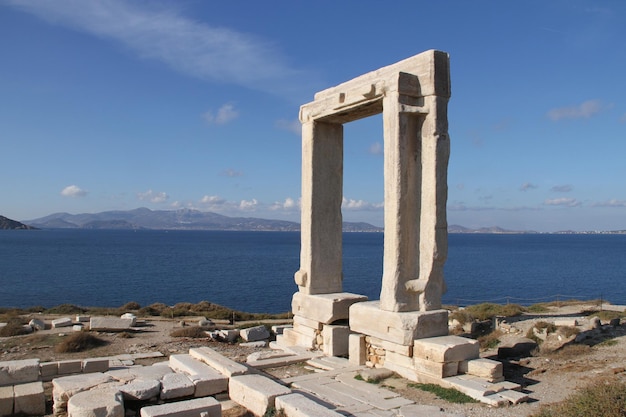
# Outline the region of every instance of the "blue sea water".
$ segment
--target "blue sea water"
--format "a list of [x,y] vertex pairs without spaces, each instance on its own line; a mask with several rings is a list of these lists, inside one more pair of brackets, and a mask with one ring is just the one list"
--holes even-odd
[[[0,231],[0,306],[26,307],[40,305],[47,307],[67,303],[85,306],[120,306],[132,300],[146,306],[155,302],[167,303],[208,301],[243,311],[275,313],[289,311],[292,294],[297,290],[292,274],[299,269],[300,234],[296,232],[258,232],[119,230],[58,230]],[[443,299],[444,304],[464,305],[486,301],[527,304],[558,299],[605,299],[615,304],[626,304],[626,235],[536,235],[450,234],[449,239],[449,254],[445,269],[448,290]],[[344,291],[367,295],[371,299],[379,299],[382,271],[383,233],[345,233],[344,238]]]

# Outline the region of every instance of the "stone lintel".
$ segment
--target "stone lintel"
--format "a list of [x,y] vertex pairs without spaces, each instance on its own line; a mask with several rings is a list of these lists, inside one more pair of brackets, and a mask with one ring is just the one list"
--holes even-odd
[[355,304],[350,307],[350,326],[352,331],[372,336],[388,342],[406,346],[413,345],[414,340],[428,337],[443,336],[448,334],[448,314],[447,310],[396,312],[380,310],[380,301],[370,301]]
[[366,296],[344,292],[340,293],[320,294],[305,294],[297,291],[293,296],[292,301],[292,311],[295,316],[300,316],[310,320],[325,324],[331,324],[338,320],[344,320],[349,318],[349,310],[351,305],[358,304],[367,300]]
[[335,123],[345,123],[380,113],[382,109],[382,98],[387,92],[394,91],[414,97],[421,97],[433,95],[450,98],[449,58],[447,53],[439,51],[430,50],[406,59],[397,63],[381,68],[315,94],[314,101],[300,107],[300,120],[304,122],[315,120],[323,120]]

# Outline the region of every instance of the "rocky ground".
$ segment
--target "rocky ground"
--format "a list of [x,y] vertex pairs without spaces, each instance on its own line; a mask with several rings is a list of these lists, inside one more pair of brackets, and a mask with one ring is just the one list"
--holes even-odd
[[[504,408],[494,409],[481,404],[453,404],[439,399],[434,395],[409,386],[409,381],[396,377],[381,381],[384,385],[421,404],[436,405],[449,412],[473,417],[508,416],[527,416],[536,412],[540,405],[560,401],[566,398],[579,388],[599,379],[610,380],[614,378],[626,380],[626,325],[610,328],[606,326],[583,344],[574,344],[550,354],[544,353],[526,358],[504,361],[505,376],[507,380],[520,383],[532,399],[527,403]],[[54,347],[72,330],[67,328],[42,330],[33,334],[0,339],[0,361],[35,358],[43,362],[57,360],[109,356],[125,353],[160,352],[166,357],[159,359],[147,359],[139,364],[147,364],[159,360],[165,360],[168,355],[176,353],[186,353],[190,347],[207,345],[240,362],[245,362],[248,355],[260,349],[212,341],[208,339],[176,338],[169,334],[174,330],[181,327],[181,319],[147,318],[139,331],[120,333],[99,333],[98,337],[106,341],[105,345],[80,353],[56,353]],[[579,305],[554,309],[541,317],[526,315],[518,319],[514,326],[522,334],[537,320],[548,320],[552,317],[569,317],[581,314],[590,307]],[[292,376],[311,371],[302,365],[287,366],[267,371],[278,377]],[[482,357],[497,357],[497,348],[482,352]],[[199,318],[185,318],[186,325],[195,325]],[[513,334],[502,334],[499,338],[504,344]],[[56,318],[51,316],[46,317],[36,316],[45,320]],[[225,322],[215,322],[219,326],[228,326]]]

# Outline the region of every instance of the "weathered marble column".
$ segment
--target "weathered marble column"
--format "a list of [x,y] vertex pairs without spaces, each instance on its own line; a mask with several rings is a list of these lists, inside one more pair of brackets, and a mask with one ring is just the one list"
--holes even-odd
[[418,294],[406,289],[407,282],[419,278],[419,230],[421,179],[421,145],[419,136],[420,114],[401,113],[400,95],[396,92],[386,96],[383,100],[384,152],[385,208],[384,262],[380,303],[380,309],[388,311],[416,311],[419,306]]
[[301,293],[308,294],[322,294],[342,292],[342,218],[341,207],[343,195],[343,125],[318,121],[310,121],[302,124],[302,209],[300,270],[296,272],[295,279]]

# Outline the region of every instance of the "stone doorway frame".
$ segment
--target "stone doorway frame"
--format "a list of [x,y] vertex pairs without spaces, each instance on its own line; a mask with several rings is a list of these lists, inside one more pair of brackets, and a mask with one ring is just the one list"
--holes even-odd
[[342,216],[341,207],[343,195],[343,124],[352,121],[382,113],[384,126],[384,250],[382,287],[378,309],[388,312],[424,312],[441,309],[441,297],[445,290],[443,268],[447,255],[447,227],[446,212],[447,190],[447,170],[450,148],[448,133],[447,106],[451,93],[448,53],[430,50],[317,93],[313,102],[301,106],[299,118],[302,124],[302,163],[301,240],[300,269],[294,274],[299,290],[294,296],[294,314],[308,316],[303,300],[308,296],[327,295],[336,300],[346,298],[363,302],[363,297],[354,297],[342,292]]

